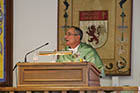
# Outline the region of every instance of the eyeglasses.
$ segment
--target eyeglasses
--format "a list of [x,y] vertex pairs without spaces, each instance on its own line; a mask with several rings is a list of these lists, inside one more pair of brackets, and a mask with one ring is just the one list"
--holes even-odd
[[72,35],[76,36],[80,34],[77,34],[65,33],[66,36],[71,36]]

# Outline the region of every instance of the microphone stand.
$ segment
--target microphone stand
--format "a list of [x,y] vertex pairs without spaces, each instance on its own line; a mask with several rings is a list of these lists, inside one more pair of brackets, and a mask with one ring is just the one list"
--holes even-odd
[[25,59],[24,62],[27,62],[27,55],[28,55],[33,52],[49,44],[50,43],[45,43],[45,44],[29,52],[25,55]]

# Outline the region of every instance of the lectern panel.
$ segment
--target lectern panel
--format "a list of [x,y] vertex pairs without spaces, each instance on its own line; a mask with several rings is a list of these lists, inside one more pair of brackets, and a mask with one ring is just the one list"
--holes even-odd
[[[19,64],[18,65],[18,70],[19,74],[18,87],[22,86],[45,86],[49,87],[54,86],[72,86],[88,86],[90,85],[88,81],[92,78],[87,77],[90,76],[88,72],[89,72],[89,64],[87,63],[51,63],[53,64],[48,63],[44,64],[45,63],[21,63]],[[93,79],[98,82],[99,79]],[[98,73],[96,71],[97,75],[96,78],[98,77]],[[98,85],[99,85],[99,83],[95,84]],[[92,73],[94,73],[93,71]],[[93,82],[92,80],[91,82]],[[91,71],[90,72],[91,74]]]
[[32,81],[47,82],[63,81],[73,82],[78,81],[82,81],[82,68],[76,69],[57,69],[54,68],[50,69],[30,69],[26,70],[25,68],[23,75],[24,73],[23,79],[24,77],[24,82]]

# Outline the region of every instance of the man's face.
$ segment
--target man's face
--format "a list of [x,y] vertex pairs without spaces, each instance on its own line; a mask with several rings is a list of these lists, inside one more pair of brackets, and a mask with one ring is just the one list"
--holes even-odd
[[66,33],[65,35],[66,45],[71,47],[75,46],[73,47],[77,46],[78,43],[79,45],[80,41],[80,35],[79,35],[76,33],[74,28],[69,28]]

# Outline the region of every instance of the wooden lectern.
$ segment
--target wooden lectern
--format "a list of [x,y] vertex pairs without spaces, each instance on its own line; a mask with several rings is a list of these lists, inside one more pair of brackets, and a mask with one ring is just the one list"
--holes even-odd
[[16,86],[21,87],[35,86],[42,87],[77,87],[75,86],[79,87],[84,86],[82,87],[93,86],[100,86],[99,76],[100,72],[92,63],[84,62],[72,62],[68,63],[19,63],[17,64],[18,68],[18,85]]

